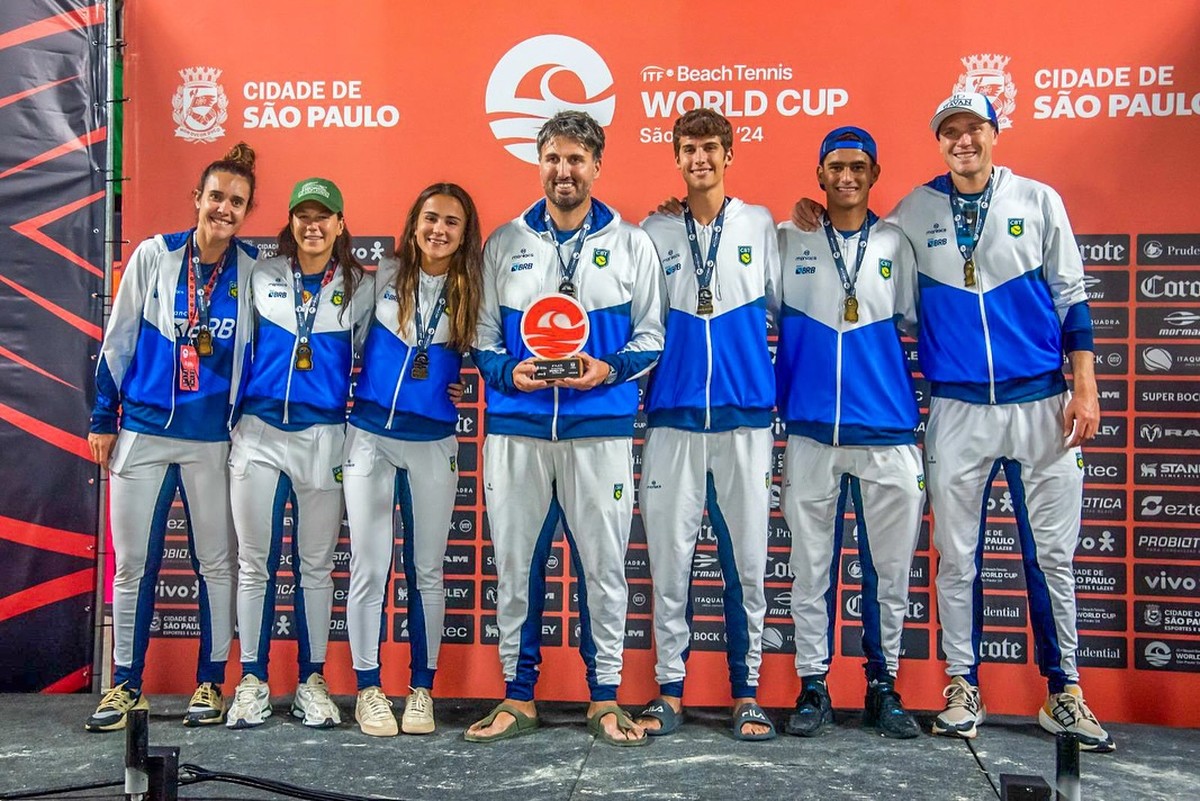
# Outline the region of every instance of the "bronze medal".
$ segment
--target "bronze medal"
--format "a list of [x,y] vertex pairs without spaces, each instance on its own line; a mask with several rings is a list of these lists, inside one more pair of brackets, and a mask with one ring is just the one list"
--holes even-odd
[[197,332],[196,339],[196,350],[198,355],[202,357],[213,355],[213,339],[211,331],[206,328],[202,328]]
[[566,295],[572,298],[576,298],[576,289],[573,283],[568,280],[564,280],[559,287],[559,293]]
[[697,315],[710,315],[714,313],[713,300],[713,295],[711,291],[708,287],[701,287],[698,292]]
[[295,369],[302,371],[308,371],[313,369],[313,352],[311,347],[306,343],[302,343],[297,347],[295,359]]
[[967,259],[964,263],[963,271],[965,287],[974,287],[976,284],[976,268],[973,259]]
[[410,374],[413,379],[422,380],[429,378],[429,358],[427,354],[423,352],[418,352],[414,358]]
[[859,319],[858,308],[858,302],[855,296],[851,295],[846,297],[844,305],[844,321],[852,323],[856,323]]

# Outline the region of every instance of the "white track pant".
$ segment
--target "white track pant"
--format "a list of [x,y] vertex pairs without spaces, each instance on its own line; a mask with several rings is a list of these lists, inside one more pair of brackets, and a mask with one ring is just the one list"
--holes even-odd
[[1011,496],[1021,545],[1037,661],[1053,692],[1078,679],[1075,658],[1077,644],[1076,615],[1072,561],[1079,533],[1082,502],[1083,459],[1081,450],[1067,448],[1062,432],[1063,411],[1070,395],[1065,394],[1029,403],[986,406],[943,398],[932,399],[925,447],[928,484],[934,519],[933,539],[940,556],[937,574],[938,605],[949,675],[963,675],[976,682],[982,624],[982,587],[980,571],[989,488],[995,475],[1003,469]]
[[733,698],[755,697],[761,660],[763,622],[766,608],[764,585],[770,505],[770,485],[773,432],[769,429],[740,428],[732,431],[706,433],[659,427],[647,431],[639,496],[641,512],[646,531],[654,590],[654,621],[657,652],[656,675],[662,694],[681,697],[691,633],[690,621],[692,562],[704,511],[707,506],[724,580],[724,605],[727,652]]
[[237,604],[242,671],[266,681],[270,639],[275,620],[275,580],[282,550],[285,504],[293,499],[292,563],[297,579],[294,603],[299,651],[300,682],[324,668],[333,599],[333,556],[340,531],[343,505],[340,477],[344,438],[344,425],[316,425],[301,431],[285,432],[253,416],[244,416],[233,432],[230,460],[231,497],[239,549]]
[[110,460],[110,511],[116,561],[113,594],[115,685],[127,681],[132,688],[140,688],[154,607],[158,574],[161,564],[168,516],[178,488],[187,518],[192,563],[198,574],[200,641],[197,681],[222,682],[233,632],[234,586],[236,554],[228,496],[227,465],[229,443],[175,439],[121,430]]
[[900,643],[908,601],[909,571],[919,532],[924,497],[922,460],[915,445],[883,446],[831,446],[803,436],[789,436],[785,457],[781,508],[792,535],[790,566],[794,576],[790,606],[795,627],[795,667],[800,677],[825,675],[831,659],[834,625],[839,604],[837,579],[846,504],[851,499],[855,510],[857,545],[863,571],[861,605],[867,680],[894,678],[898,670]]
[[483,449],[486,505],[497,562],[499,650],[507,686],[506,697],[532,701],[538,670],[547,558],[561,517],[578,580],[581,649],[592,701],[615,700],[622,665],[627,597],[624,560],[629,538],[634,498],[631,438],[594,438],[554,441],[507,435],[487,435]]
[[443,563],[458,486],[457,460],[458,442],[455,436],[433,441],[409,441],[380,436],[349,425],[347,432],[343,469],[344,488],[351,543],[350,582],[347,617],[353,661],[360,689],[381,685],[379,655],[387,584],[392,572],[395,539],[400,533],[395,528],[395,508],[399,504],[403,530],[403,567],[408,593],[408,627],[412,661],[410,686],[432,689],[442,635],[445,610]]

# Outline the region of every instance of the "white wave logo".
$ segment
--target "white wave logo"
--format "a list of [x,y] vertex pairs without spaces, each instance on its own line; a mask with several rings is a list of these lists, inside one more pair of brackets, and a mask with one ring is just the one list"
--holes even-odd
[[1012,115],[1015,109],[1016,88],[1010,73],[1005,69],[1012,57],[996,54],[974,54],[960,59],[966,71],[958,76],[953,92],[978,92],[988,97],[996,113],[1000,130],[1012,127]]
[[[604,96],[613,86],[613,76],[602,57],[590,46],[574,38],[557,34],[548,34],[527,39],[511,49],[499,60],[490,77],[486,88],[485,109],[488,115],[504,115],[489,122],[492,132],[510,154],[531,164],[537,164],[536,136],[542,125],[556,112],[571,109],[587,112],[603,127],[610,125],[614,115],[616,100],[614,95]],[[575,101],[557,96],[550,85],[561,72],[574,75],[582,85],[584,98]],[[540,96],[521,96],[521,87],[531,75],[536,74]]]

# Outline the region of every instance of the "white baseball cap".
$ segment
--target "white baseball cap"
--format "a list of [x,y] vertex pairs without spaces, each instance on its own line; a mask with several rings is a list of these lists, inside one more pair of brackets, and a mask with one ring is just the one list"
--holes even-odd
[[936,138],[941,124],[949,117],[959,113],[969,113],[984,121],[990,122],[998,132],[999,126],[996,114],[988,98],[983,94],[976,92],[961,92],[953,94],[941,103],[930,121],[930,127]]

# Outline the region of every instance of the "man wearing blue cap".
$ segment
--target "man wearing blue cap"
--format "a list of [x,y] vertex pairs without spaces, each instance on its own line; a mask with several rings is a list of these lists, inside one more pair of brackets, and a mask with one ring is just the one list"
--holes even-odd
[[842,127],[827,134],[818,152],[817,180],[826,193],[826,210],[816,231],[806,232],[787,221],[778,227],[783,279],[776,365],[779,413],[788,425],[782,496],[783,512],[792,534],[791,568],[794,575],[791,602],[801,693],[785,730],[792,735],[813,736],[828,730],[833,718],[826,676],[831,658],[844,518],[848,499],[853,501],[858,562],[862,566],[861,619],[867,678],[864,723],[890,738],[915,738],[921,731],[895,691],[901,636],[908,600],[909,568],[918,536],[923,503],[924,478],[914,433],[919,417],[912,381],[896,322],[915,328],[916,265],[911,244],[899,228],[878,218],[868,207],[869,192],[880,173],[875,140],[862,128]]

